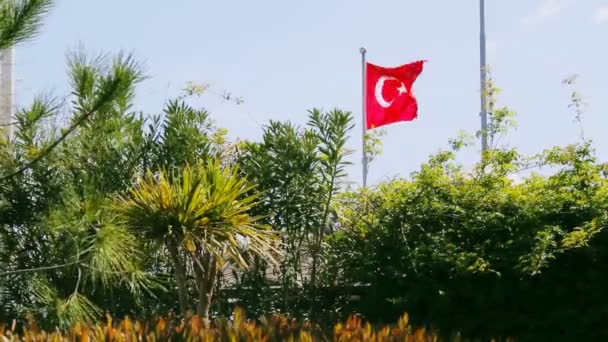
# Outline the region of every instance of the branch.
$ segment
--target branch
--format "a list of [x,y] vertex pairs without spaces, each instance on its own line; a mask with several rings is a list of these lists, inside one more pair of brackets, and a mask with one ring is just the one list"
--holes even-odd
[[79,290],[81,280],[82,272],[80,267],[78,267],[78,276],[77,280],[73,294],[73,296],[77,295]]
[[35,158],[17,170],[7,175],[0,177],[0,182],[1,182],[21,174],[22,173],[47,156],[55,148],[60,144],[73,132],[86,120],[90,117],[102,107],[107,104],[109,100],[111,100],[118,89],[119,84],[123,81],[119,78],[115,78],[112,83],[112,86],[108,92],[102,95],[102,97],[98,100],[90,111],[86,112],[79,118],[56,140],[46,148]]
[[8,276],[17,274],[30,273],[44,271],[52,270],[57,269],[64,268],[78,264],[81,261],[77,260],[71,262],[57,265],[41,267],[35,268],[23,269],[5,272],[0,273],[0,277]]
[[[72,266],[76,264],[80,264],[80,249],[76,243],[76,258],[74,261],[67,263],[51,266],[47,266],[35,268],[15,270],[16,271],[11,271],[0,273],[0,278],[8,275],[12,275],[26,273],[44,271],[58,269],[67,267]],[[75,239],[71,234],[67,235],[73,240]],[[80,268],[78,268],[79,274],[79,279],[78,284],[80,281]]]
[[5,127],[17,125],[20,122],[16,121],[12,121],[14,122],[5,123],[1,123],[0,126],[1,127]]
[[12,0],[8,1],[0,1],[0,17],[3,21],[0,24],[0,50],[8,49],[16,44],[24,41],[33,37],[38,33],[43,19],[53,5],[53,0]]

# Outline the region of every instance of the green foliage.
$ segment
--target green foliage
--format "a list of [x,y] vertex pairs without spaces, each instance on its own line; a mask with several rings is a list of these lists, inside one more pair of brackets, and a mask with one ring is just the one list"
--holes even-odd
[[153,151],[152,159],[150,163],[152,168],[165,168],[170,169],[183,167],[186,163],[193,163],[199,160],[206,160],[214,153],[213,134],[213,126],[209,119],[209,114],[204,110],[198,110],[191,107],[182,100],[173,100],[169,102],[164,110],[164,120],[161,132],[157,133],[159,129],[153,128],[153,133],[160,134],[160,139],[155,139],[152,147]]
[[89,299],[75,291],[64,299],[59,295],[55,289],[51,287],[44,281],[39,280],[34,284],[32,293],[35,300],[44,306],[41,313],[43,316],[52,317],[52,324],[62,329],[66,329],[76,322],[81,322],[91,324],[96,321],[101,312]]
[[322,181],[321,183],[323,200],[324,200],[320,225],[315,228],[309,238],[309,247],[311,250],[312,263],[310,275],[310,280],[313,290],[317,285],[317,274],[319,265],[319,257],[322,250],[322,246],[326,232],[332,230],[328,225],[328,221],[333,199],[340,189],[340,180],[346,176],[346,166],[350,164],[345,158],[351,152],[346,149],[346,144],[349,132],[354,126],[350,113],[344,112],[338,110],[324,114],[317,110],[312,110],[310,117],[310,124],[318,137],[320,143],[318,148],[319,154],[319,165]]
[[118,197],[113,209],[119,214],[124,225],[132,230],[134,234],[168,249],[174,264],[182,313],[186,313],[188,306],[186,276],[186,270],[192,268],[194,272],[199,299],[197,310],[198,314],[208,318],[211,299],[220,267],[227,263],[243,268],[248,268],[247,255],[253,255],[274,262],[273,253],[279,252],[273,245],[274,233],[265,226],[256,222],[257,218],[249,214],[259,199],[257,194],[247,195],[255,187],[239,176],[238,170],[230,166],[222,168],[219,161],[185,167],[181,173],[148,172],[127,195]]
[[[320,181],[318,177],[318,157],[317,152],[318,138],[310,128],[301,129],[289,123],[271,121],[266,128],[260,143],[245,143],[239,160],[244,174],[258,183],[258,190],[261,195],[259,206],[255,210],[256,214],[261,215],[261,220],[279,232],[285,252],[276,270],[260,260],[254,260],[254,268],[247,272],[235,275],[237,279],[237,292],[239,299],[253,314],[258,315],[279,310],[294,312],[299,311],[291,297],[291,291],[302,286],[305,281],[302,269],[307,254],[304,248],[307,236],[321,221],[320,198],[311,194],[318,194],[320,190]],[[269,285],[279,283],[281,288],[280,294],[274,294]],[[276,274],[276,280],[268,281],[267,273]]]
[[[81,52],[70,54],[69,73],[72,90],[69,107],[51,98],[37,98],[29,108],[19,110],[16,116],[14,139],[0,141],[0,245],[0,263],[5,266],[0,274],[1,303],[0,319],[9,317],[44,316],[46,325],[69,324],[77,320],[94,318],[101,308],[118,313],[142,314],[154,308],[164,310],[174,308],[170,300],[158,301],[172,295],[166,291],[176,280],[166,275],[172,272],[170,259],[166,251],[157,249],[153,241],[141,241],[120,223],[110,205],[115,195],[127,191],[147,169],[165,168],[177,173],[187,164],[225,156],[225,130],[214,128],[205,111],[192,108],[183,100],[169,101],[164,115],[148,118],[132,109],[136,85],[144,79],[141,67],[131,56],[122,54],[112,57],[104,55],[91,59]],[[68,109],[68,127],[60,128],[56,124],[60,111]],[[35,292],[48,295],[31,297]],[[63,308],[48,311],[50,306]]]
[[399,180],[380,185],[375,190],[345,195],[344,229],[332,235],[327,253],[328,263],[338,285],[365,284],[363,300],[357,304],[342,303],[345,313],[355,309],[375,319],[394,319],[399,312],[406,309],[426,321],[430,321],[449,331],[457,328],[470,336],[487,336],[495,334],[525,338],[563,338],[558,327],[567,324],[571,327],[570,336],[605,336],[606,331],[590,329],[602,315],[602,309],[587,311],[587,317],[579,317],[576,309],[588,295],[599,301],[608,300],[600,289],[607,283],[600,256],[607,252],[604,242],[608,223],[608,183],[605,164],[598,163],[588,145],[574,145],[550,150],[532,158],[535,164],[553,168],[554,172],[546,177],[533,174],[516,182],[509,177],[531,160],[507,149],[489,151],[483,161],[470,172],[464,172],[447,158],[433,158],[412,175],[411,180]]
[[505,106],[497,108],[497,96],[501,91],[495,84],[490,72],[487,70],[487,76],[488,78],[485,85],[484,94],[488,103],[488,123],[486,132],[478,131],[476,135],[479,137],[484,133],[487,135],[489,143],[488,147],[491,149],[497,148],[501,138],[505,136],[508,131],[516,126],[515,113]]
[[[56,116],[60,106],[53,100],[36,99],[30,108],[18,112],[14,141],[2,141],[2,166],[0,222],[0,238],[7,247],[0,255],[7,266],[3,281],[10,294],[10,300],[3,305],[7,315],[22,315],[48,306],[42,296],[34,303],[30,303],[30,293],[37,290],[32,281],[34,275],[43,277],[46,285],[51,289],[55,299],[62,302],[62,310],[53,311],[58,320],[77,318],[78,312],[89,318],[95,311],[88,310],[94,306],[83,294],[93,291],[97,282],[119,284],[138,271],[139,258],[132,237],[126,232],[112,225],[111,219],[104,207],[107,195],[127,184],[136,168],[132,157],[142,150],[142,139],[129,139],[129,133],[141,131],[141,121],[136,120],[134,114],[127,112],[134,85],[142,79],[140,69],[131,57],[120,55],[112,60],[99,60],[94,63],[81,56],[74,57],[69,64],[74,89],[70,125],[58,134],[44,122]],[[65,141],[70,147],[60,144]]]
[[17,44],[33,37],[38,33],[44,17],[51,8],[54,2],[51,0],[5,0],[0,3],[0,50],[4,50],[12,47]]
[[176,239],[190,252],[199,249],[212,253],[214,257],[230,260],[243,267],[248,267],[243,255],[239,237],[248,238],[247,251],[273,259],[268,252],[268,244],[273,238],[267,227],[256,223],[256,218],[248,214],[257,203],[258,195],[244,196],[254,187],[243,178],[239,177],[236,169],[229,167],[221,168],[219,161],[185,167],[182,174],[169,176],[164,170],[157,173],[148,172],[130,192],[128,196],[119,196],[115,209],[124,218],[126,226],[130,227],[137,235],[152,240]]
[[[249,299],[242,297],[252,312],[258,313],[258,307],[268,311],[282,310],[300,314],[311,311],[309,304],[302,303],[294,294],[304,288],[314,288],[317,282],[320,257],[325,235],[331,231],[334,221],[334,199],[341,187],[341,183],[346,174],[345,168],[348,164],[346,158],[350,152],[345,148],[349,132],[352,128],[352,118],[350,113],[337,110],[323,113],[317,109],[309,112],[309,122],[305,128],[296,127],[291,123],[272,122],[266,127],[261,143],[248,143],[244,146],[240,160],[245,175],[255,180],[259,185],[259,190],[263,195],[258,211],[273,228],[281,233],[285,252],[278,269],[269,269],[267,264],[257,262],[256,270],[240,275],[237,285],[241,294],[250,293],[252,288],[266,295],[254,295]],[[279,284],[281,288],[279,298],[272,294],[267,285]],[[269,282],[268,270],[277,276]]]
[[574,111],[574,120],[579,127],[579,136],[581,141],[585,142],[585,137],[583,125],[583,116],[585,108],[587,105],[582,96],[576,89],[576,83],[578,79],[578,75],[571,75],[562,81],[562,83],[570,88],[570,101],[569,108]]
[[382,146],[383,146],[381,138],[386,135],[386,130],[382,129],[373,129],[375,130],[367,131],[364,137],[365,141],[365,152],[367,159],[368,163],[371,163],[376,157],[382,153]]

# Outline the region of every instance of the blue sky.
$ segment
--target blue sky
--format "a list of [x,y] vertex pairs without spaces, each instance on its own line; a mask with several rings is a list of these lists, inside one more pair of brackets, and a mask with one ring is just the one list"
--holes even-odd
[[[391,66],[426,58],[429,62],[415,86],[420,108],[418,121],[389,126],[384,141],[384,152],[371,166],[369,178],[371,183],[394,176],[406,176],[462,130],[473,132],[479,127],[478,1],[345,0],[292,2],[275,0],[245,1],[161,0],[58,0],[40,35],[35,39],[18,47],[16,52],[18,105],[27,105],[35,94],[51,92],[60,97],[69,93],[66,74],[66,53],[82,44],[89,53],[129,51],[144,63],[149,78],[138,90],[137,109],[150,113],[159,113],[166,99],[178,95],[187,81],[207,82],[219,93],[225,89],[246,100],[241,106],[225,102],[212,94],[194,102],[210,110],[219,125],[228,128],[232,138],[258,139],[268,119],[305,122],[309,108],[352,110],[357,122],[351,141],[353,167],[350,179],[360,181],[360,46],[366,46],[370,63]],[[600,159],[608,160],[608,44],[608,0],[527,0],[509,1],[487,0],[488,61],[498,86],[503,90],[499,100],[517,113],[518,127],[505,141],[527,153],[533,153],[550,146],[575,142],[578,134],[569,105],[569,91],[560,82],[570,74],[579,74],[578,89],[588,104],[584,118],[585,135],[594,140]],[[460,160],[470,166],[477,160],[478,148],[462,153]]]

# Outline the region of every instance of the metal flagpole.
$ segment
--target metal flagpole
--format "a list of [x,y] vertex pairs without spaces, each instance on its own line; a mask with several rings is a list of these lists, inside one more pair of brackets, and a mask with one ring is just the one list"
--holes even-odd
[[364,189],[367,184],[368,162],[366,152],[366,138],[365,140],[366,132],[366,82],[366,50],[363,46],[360,49],[362,65],[362,184]]
[[480,113],[481,119],[481,131],[482,153],[487,150],[488,146],[487,125],[488,108],[487,107],[487,84],[486,76],[487,78],[486,49],[485,22],[485,0],[480,0],[480,71],[481,109]]

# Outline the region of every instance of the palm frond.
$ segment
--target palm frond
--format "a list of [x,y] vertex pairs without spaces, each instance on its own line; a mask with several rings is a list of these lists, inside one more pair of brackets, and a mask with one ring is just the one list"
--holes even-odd
[[[164,171],[154,173],[148,172],[129,193],[118,197],[114,207],[126,225],[132,228],[135,234],[158,240],[169,239],[177,239],[183,243],[186,250],[194,251],[199,249],[212,254],[219,260],[228,258],[240,266],[247,267],[243,253],[252,253],[273,261],[273,254],[279,253],[275,245],[278,240],[276,235],[269,227],[257,223],[257,217],[250,215],[251,210],[258,204],[259,196],[250,190],[255,187],[241,176],[235,167],[222,167],[219,161],[215,160],[204,164],[200,163],[192,166],[186,166],[182,173],[169,175]],[[249,241],[245,249],[240,241],[244,238]]]

